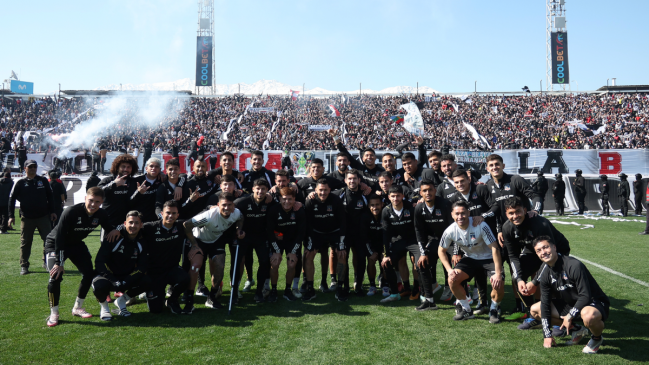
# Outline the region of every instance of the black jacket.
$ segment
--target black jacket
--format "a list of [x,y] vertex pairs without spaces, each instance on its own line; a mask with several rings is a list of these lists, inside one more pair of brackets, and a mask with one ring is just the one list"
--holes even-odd
[[627,200],[629,199],[630,195],[630,188],[629,184],[627,180],[621,180],[618,184],[618,196],[622,197]]
[[[490,196],[490,202],[497,205],[500,215],[496,217],[497,221],[497,231],[500,232],[504,223],[507,222],[506,212],[504,207],[504,203],[507,198],[519,196],[528,210],[536,210],[540,209],[540,200],[528,182],[518,175],[510,175],[505,172],[497,185],[493,178],[487,181],[486,186]],[[533,207],[530,207],[530,199],[533,203]]]
[[533,240],[541,235],[550,236],[557,248],[557,252],[568,255],[570,251],[569,243],[565,236],[560,232],[544,217],[538,215],[531,218],[526,217],[521,225],[517,227],[511,221],[507,221],[503,226],[503,236],[504,244],[507,249],[513,272],[511,276],[519,281],[523,281],[519,258],[522,253],[535,255],[535,251],[532,245]]
[[101,208],[90,217],[85,210],[85,202],[68,207],[63,211],[58,223],[46,237],[44,249],[46,253],[53,252],[56,254],[56,258],[55,263],[61,266],[65,259],[65,251],[69,249],[74,249],[77,245],[82,244],[84,239],[93,231],[100,226],[108,233],[116,227],[111,224],[107,212]]
[[[158,218],[161,218],[164,203],[170,200],[174,200],[175,189],[166,181],[159,186],[156,193],[155,209],[155,213]],[[176,201],[179,205],[179,219],[189,219],[193,217],[188,215],[189,209],[190,208],[186,208],[190,206],[195,202],[191,202],[190,198],[189,189],[187,186],[182,186],[182,195],[180,201]]]
[[265,242],[267,235],[264,230],[266,226],[267,219],[267,215],[270,209],[276,204],[274,200],[267,204],[264,199],[259,205],[255,201],[252,195],[251,195],[234,200],[235,207],[245,216],[243,230],[246,234],[245,241],[260,242]]
[[589,271],[580,261],[575,258],[559,254],[558,258],[553,267],[543,264],[538,275],[538,279],[540,283],[541,297],[541,312],[543,327],[544,337],[548,338],[552,336],[550,325],[552,299],[557,297],[562,299],[567,304],[573,306],[569,313],[574,317],[580,313],[584,306],[589,305],[596,301],[609,306],[609,299],[602,290]]
[[499,210],[499,206],[490,202],[490,195],[486,186],[487,185],[475,185],[471,184],[468,201],[458,190],[448,199],[450,204],[454,203],[457,201],[465,201],[468,203],[470,211],[470,216],[481,216],[494,233],[496,229],[496,216],[500,214]]
[[148,255],[148,267],[150,272],[160,273],[178,267],[184,251],[186,237],[182,221],[176,221],[170,230],[164,227],[162,220],[145,223],[142,229],[143,237],[146,244],[145,248]]
[[307,199],[305,205],[305,209],[307,225],[307,233],[310,238],[315,235],[328,234],[335,234],[341,236],[345,236],[346,230],[346,212],[341,199],[335,195],[330,193],[323,203],[317,196],[313,199]]
[[9,199],[14,183],[12,178],[8,178],[2,177],[4,178],[0,178],[0,207],[5,207],[9,205]]
[[355,193],[347,188],[337,190],[332,193],[339,197],[342,201],[342,203],[345,208],[347,224],[348,230],[347,228],[346,236],[358,236],[365,231],[363,226],[364,222],[362,216],[369,211],[367,198],[363,194],[363,193],[359,188]]
[[[305,236],[306,226],[306,215],[303,206],[297,211],[292,210],[286,213],[280,204],[274,204],[269,210],[266,216],[266,228],[265,226],[266,239],[270,244],[270,248],[273,253],[280,253],[284,248],[287,252],[297,254],[301,246],[301,243]],[[282,234],[282,240],[278,240],[276,236],[276,232]]]
[[545,194],[546,194],[549,187],[548,188],[548,183],[547,179],[543,176],[539,176],[534,182],[532,185],[532,187],[537,194],[541,199],[545,198]]
[[382,212],[383,238],[383,244],[387,255],[391,255],[391,243],[399,241],[405,241],[407,245],[416,244],[417,239],[414,225],[415,215],[415,208],[404,203],[400,216],[395,212],[393,206],[385,207]]
[[107,278],[112,281],[127,276],[143,275],[148,269],[148,256],[145,250],[145,242],[141,233],[134,239],[130,239],[124,227],[120,227],[121,236],[114,242],[108,242],[106,238],[102,241],[99,250],[95,259],[95,268],[98,274]]
[[24,218],[39,218],[57,211],[49,182],[46,178],[37,175],[32,179],[24,177],[16,181],[10,194],[8,212],[10,218],[14,218],[16,200],[20,201],[20,215]]
[[267,181],[272,188],[275,184],[275,174],[272,170],[267,170],[264,166],[258,171],[252,170],[244,171],[243,173],[244,177],[242,185],[243,189],[246,193],[251,194],[254,181],[258,179],[263,179]]
[[565,182],[562,180],[556,180],[553,184],[553,194],[555,199],[562,199],[565,197],[565,193],[566,187]]
[[583,176],[577,176],[574,181],[575,191],[578,193],[582,194],[586,194],[585,180]]
[[437,250],[437,246],[439,246],[440,240],[444,232],[454,221],[451,215],[451,206],[449,202],[441,197],[436,197],[432,214],[425,202],[418,204],[414,211],[415,219],[414,225],[418,244],[419,244],[422,254],[426,254],[432,250]]
[[194,174],[185,184],[188,190],[195,191],[198,189],[200,197],[196,201],[189,204],[185,200],[183,208],[183,215],[189,219],[202,212],[207,206],[209,198],[217,192],[219,188],[214,182],[213,180],[208,177],[199,180]]
[[609,185],[608,180],[601,180],[600,187],[600,191],[602,195],[608,195],[609,193]]
[[[299,189],[298,201],[305,202],[307,197],[310,193],[315,191],[316,185],[316,181],[311,176],[300,179],[297,184]],[[345,183],[330,176],[323,175],[322,177],[328,181],[331,191],[339,189],[346,187]]]
[[[131,206],[138,210],[144,215],[143,222],[149,222],[156,221],[158,218],[155,211],[156,207],[156,196],[158,188],[163,184],[159,177],[151,183],[146,179],[146,175],[142,174],[133,178],[136,188],[131,197]],[[142,194],[137,190],[137,184],[139,183],[149,187],[149,189]]]
[[110,176],[102,179],[98,186],[104,190],[105,198],[102,207],[108,213],[112,225],[117,226],[125,221],[126,215],[131,208],[131,198],[137,187],[136,183],[132,177],[127,177],[125,185],[119,186],[115,183],[116,176]]
[[[55,205],[56,213],[59,214],[59,212],[63,210],[64,206],[65,200],[67,200],[67,192],[64,185],[56,180],[51,180],[53,181],[49,181],[52,192],[53,198]],[[61,195],[63,195],[65,199],[61,200]]]
[[94,175],[89,177],[86,183],[86,191],[92,187],[98,186],[101,180],[98,176],[94,176]]

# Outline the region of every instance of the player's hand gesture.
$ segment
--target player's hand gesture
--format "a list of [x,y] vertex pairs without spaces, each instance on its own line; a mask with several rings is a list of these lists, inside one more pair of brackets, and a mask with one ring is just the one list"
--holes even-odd
[[199,188],[197,186],[197,189],[192,192],[192,191],[193,190],[189,189],[190,195],[190,201],[193,202],[200,198]]
[[137,184],[137,190],[139,194],[144,194],[150,187],[151,186],[147,186],[145,182],[140,183],[142,184],[138,183]]
[[117,186],[123,186],[126,184],[126,180],[128,176],[126,175],[122,176],[118,176],[114,181]]

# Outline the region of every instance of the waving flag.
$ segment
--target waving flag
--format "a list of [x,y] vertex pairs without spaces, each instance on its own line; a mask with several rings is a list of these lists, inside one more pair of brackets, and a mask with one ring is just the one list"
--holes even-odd
[[400,114],[399,115],[395,115],[390,117],[391,120],[397,124],[404,122],[404,115]]
[[476,129],[471,125],[465,122],[463,122],[464,125],[467,129],[471,133],[474,140],[481,144],[484,144],[491,148],[486,138],[478,133]]
[[424,132],[424,125],[422,117],[418,107],[415,103],[411,102],[410,103],[401,105],[401,107],[407,111],[407,114],[404,118],[404,122],[403,127],[409,132],[416,135],[423,136]]
[[332,113],[331,114],[332,117],[336,117],[340,116],[340,112],[333,106],[335,105],[328,105]]
[[299,93],[299,91],[290,90],[291,95],[291,99],[294,101],[298,99],[297,98]]

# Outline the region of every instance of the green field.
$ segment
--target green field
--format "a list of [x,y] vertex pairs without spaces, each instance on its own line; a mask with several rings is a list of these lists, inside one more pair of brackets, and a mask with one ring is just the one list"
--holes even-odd
[[[451,320],[455,309],[449,304],[438,304],[439,310],[420,313],[413,310],[419,301],[402,300],[391,305],[379,304],[380,296],[359,298],[351,296],[349,301],[342,303],[336,301],[333,294],[319,294],[311,303],[289,302],[281,298],[275,303],[255,304],[252,293],[245,293],[240,305],[227,317],[227,311],[205,308],[203,298],[198,297],[197,309],[192,316],[148,314],[145,303],[129,307],[134,315],[127,318],[116,317],[111,323],[99,320],[99,307],[90,291],[86,301],[86,309],[95,316],[87,320],[70,315],[80,278],[73,265],[68,262],[61,290],[61,314],[59,327],[47,328],[46,321],[49,311],[46,288],[48,276],[40,267],[40,242],[34,245],[31,259],[33,272],[26,276],[19,276],[19,230],[0,236],[0,364],[44,363],[80,364],[95,363],[199,363],[208,364],[361,363],[375,364],[414,363],[588,364],[649,362],[649,334],[646,327],[649,322],[649,288],[594,267],[588,267],[611,300],[611,313],[606,325],[604,344],[598,355],[583,355],[581,351],[586,339],[578,346],[543,349],[541,330],[519,331],[518,322],[488,323],[488,314],[460,323]],[[579,223],[594,224],[595,228],[585,229],[576,226],[556,225],[570,240],[573,254],[649,283],[649,237],[636,234],[644,228],[644,223],[583,220],[574,220]],[[502,311],[510,311],[514,302],[509,285]],[[92,235],[86,242],[94,254],[98,248],[98,235]],[[228,298],[230,289],[226,286],[223,302]],[[281,274],[279,283],[280,295],[284,285]],[[319,283],[319,271],[317,263],[315,283]]]

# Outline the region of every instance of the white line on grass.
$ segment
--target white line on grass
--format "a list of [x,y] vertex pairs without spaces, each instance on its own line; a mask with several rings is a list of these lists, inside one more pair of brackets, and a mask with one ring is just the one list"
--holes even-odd
[[624,278],[632,281],[638,284],[642,285],[646,287],[649,287],[649,283],[634,278],[624,274],[616,271],[604,266],[582,258],[576,256],[571,254],[570,256],[571,256],[585,263],[592,265],[610,273],[617,275]]

